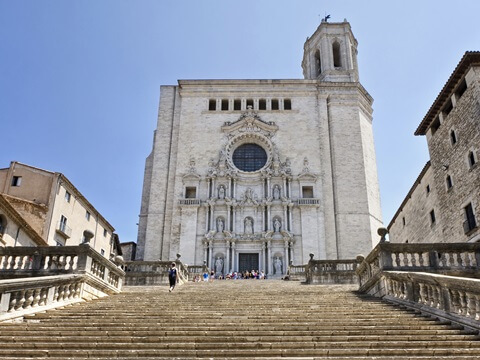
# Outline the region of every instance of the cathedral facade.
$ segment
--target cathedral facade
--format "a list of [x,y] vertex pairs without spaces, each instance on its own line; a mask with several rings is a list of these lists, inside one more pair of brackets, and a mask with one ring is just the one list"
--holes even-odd
[[279,276],[285,274],[288,264],[305,264],[312,252],[317,259],[348,259],[369,252],[378,239],[375,231],[382,225],[372,125],[372,98],[358,81],[357,44],[347,21],[340,23],[322,23],[305,44],[302,64],[304,79],[290,80],[179,80],[177,86],[162,86],[157,127],[154,137],[153,149],[146,162],[137,247],[137,260],[173,260],[179,253],[183,262],[189,265],[201,265],[205,262],[219,274],[247,270],[264,270],[268,275]]

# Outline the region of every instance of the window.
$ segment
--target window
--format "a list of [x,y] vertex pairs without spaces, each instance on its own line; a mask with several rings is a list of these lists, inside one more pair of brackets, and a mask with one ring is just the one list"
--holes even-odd
[[437,117],[432,123],[431,127],[432,135],[437,131],[441,124],[439,118]]
[[254,104],[253,99],[248,99],[247,98],[246,103],[247,108],[250,107],[253,109]]
[[340,45],[339,43],[335,41],[332,46],[333,53],[334,67],[336,68],[340,68],[342,67],[341,60]]
[[426,188],[427,195],[430,193],[431,189],[430,190],[430,185],[427,185]]
[[266,100],[264,99],[260,99],[259,102],[259,110],[266,110]]
[[453,109],[453,105],[451,99],[449,99],[445,105],[442,111],[444,115],[444,117],[448,116],[452,109]]
[[402,217],[402,223],[404,227],[406,224],[406,222],[405,217]]
[[235,166],[242,171],[251,172],[259,170],[266,164],[267,160],[267,154],[265,150],[260,146],[256,144],[251,143],[247,143],[240,146],[233,152],[232,160]]
[[271,109],[274,110],[279,110],[279,103],[278,99],[272,99],[271,102]]
[[284,102],[284,110],[291,110],[292,108],[291,104],[291,100],[289,99],[285,99]]
[[240,99],[236,99],[235,101],[234,99],[234,110],[241,110],[241,101]]
[[19,187],[20,186],[22,181],[22,177],[20,176],[13,176],[11,185],[17,187]]
[[454,145],[457,143],[457,139],[456,134],[454,130],[451,130],[450,135],[451,144]]
[[228,111],[229,108],[228,99],[222,99],[221,104],[221,110],[224,111]]
[[462,96],[467,89],[467,85],[465,80],[464,78],[458,87],[455,93],[457,100]]
[[313,187],[311,186],[302,186],[302,198],[313,198]]
[[467,159],[468,157],[468,164],[471,169],[476,163],[475,155],[473,151],[470,151],[468,154]]
[[216,109],[216,100],[214,99],[210,99],[209,102],[209,111],[215,111]]
[[464,208],[465,216],[466,220],[465,220],[463,225],[464,227],[464,232],[467,233],[476,228],[477,226],[472,204],[470,203]]
[[447,175],[446,180],[447,189],[451,189],[453,186],[453,184],[452,179],[450,175]]
[[90,218],[91,215],[89,211],[86,211],[85,217],[89,222]]
[[430,212],[430,217],[431,225],[434,225],[436,221],[435,213],[433,209]]
[[316,50],[315,55],[315,76],[319,76],[321,73],[321,64],[320,51],[318,50]]
[[188,198],[195,199],[196,197],[196,187],[186,187],[185,194],[185,198],[190,199]]
[[59,230],[65,233],[66,232],[67,222],[67,218],[65,216],[61,215],[60,223],[59,226]]
[[71,198],[71,194],[67,191],[66,190],[65,196],[65,200],[68,202],[70,202]]

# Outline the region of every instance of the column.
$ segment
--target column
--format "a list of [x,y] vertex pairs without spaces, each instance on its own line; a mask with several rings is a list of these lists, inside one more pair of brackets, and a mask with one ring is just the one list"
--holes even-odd
[[268,199],[271,195],[270,179],[271,178],[267,177],[267,197]]
[[283,191],[284,197],[287,197],[287,186],[286,177],[283,177]]
[[236,254],[235,243],[234,241],[230,244],[232,244],[232,260],[231,271],[237,271],[236,262]]
[[233,208],[233,217],[232,232],[236,233],[236,209],[237,209],[235,205]]
[[208,233],[209,229],[209,214],[210,208],[208,204],[205,207],[206,216],[205,225],[205,232]]
[[261,229],[262,232],[265,231],[265,206],[261,206],[261,210],[262,216],[261,215],[262,220]]
[[272,224],[271,223],[271,218],[270,205],[267,205],[267,230],[270,231],[271,229]]
[[233,186],[233,198],[236,198],[236,179],[234,179]]
[[290,252],[291,256],[290,259],[293,263],[294,262],[296,261],[294,251],[293,241],[291,244],[290,242]]
[[288,179],[287,185],[288,189],[288,198],[291,198],[292,197],[291,190],[291,179]]
[[211,179],[208,179],[207,182],[208,186],[207,195],[208,200],[211,196]]
[[265,242],[262,242],[261,260],[261,265],[259,270],[262,271],[266,271],[265,256]]
[[210,221],[210,230],[214,230],[215,228],[215,221],[214,210],[214,206],[212,205],[210,205],[210,210],[211,214]]
[[205,241],[203,244],[204,246],[204,253],[203,260],[206,262],[208,262],[207,255],[208,242]]
[[228,229],[230,232],[230,205],[227,205],[227,218],[225,226],[226,231]]
[[272,275],[273,274],[272,261],[271,246],[271,242],[269,239],[268,243],[267,252],[268,270],[267,271],[268,275]]
[[226,243],[226,258],[224,264],[224,274],[226,274],[230,272],[230,241],[227,240]]
[[216,183],[215,178],[212,178],[212,185],[211,183],[212,191],[212,198],[216,198],[217,197],[216,190]]
[[283,230],[287,230],[287,205],[284,205],[284,214],[282,228]]
[[291,233],[292,231],[292,216],[293,204],[291,203],[287,206],[289,206],[289,229],[288,229]]
[[285,240],[284,246],[284,250],[285,254],[284,259],[285,259],[283,269],[284,274],[286,274],[288,266],[289,266],[288,246],[289,245],[288,240]]
[[214,270],[214,257],[213,244],[213,240],[209,242],[210,246],[210,251],[209,258],[210,256],[209,264],[210,270]]

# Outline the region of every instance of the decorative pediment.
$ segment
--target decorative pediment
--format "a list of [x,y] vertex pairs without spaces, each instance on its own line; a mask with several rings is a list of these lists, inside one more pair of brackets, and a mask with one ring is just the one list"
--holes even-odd
[[303,161],[303,167],[302,171],[299,175],[298,177],[299,179],[316,181],[317,177],[317,175],[310,170],[308,158],[306,156]]
[[250,105],[245,112],[241,115],[237,121],[233,122],[225,122],[221,129],[225,133],[227,133],[229,137],[244,133],[259,133],[269,138],[273,137],[278,129],[278,126],[273,122],[267,122],[263,121],[257,113],[253,111],[252,107]]

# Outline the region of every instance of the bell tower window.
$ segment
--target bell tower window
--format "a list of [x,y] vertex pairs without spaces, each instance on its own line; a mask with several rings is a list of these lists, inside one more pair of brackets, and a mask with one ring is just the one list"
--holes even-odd
[[334,67],[336,68],[340,68],[342,67],[341,58],[340,44],[336,41],[335,41],[332,46],[333,54]]
[[317,49],[314,56],[315,60],[315,72],[316,76],[319,76],[321,73],[321,64],[320,51],[318,50]]

